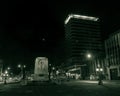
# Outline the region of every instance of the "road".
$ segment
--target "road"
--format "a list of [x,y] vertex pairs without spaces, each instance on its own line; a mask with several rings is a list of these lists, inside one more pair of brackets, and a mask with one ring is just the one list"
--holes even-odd
[[0,96],[120,96],[120,83],[107,81],[104,82],[104,85],[99,85],[98,86],[97,81],[79,81],[62,82],[62,84],[47,84],[49,83],[41,84],[32,84],[24,85],[19,83],[15,84],[12,84],[0,85]]

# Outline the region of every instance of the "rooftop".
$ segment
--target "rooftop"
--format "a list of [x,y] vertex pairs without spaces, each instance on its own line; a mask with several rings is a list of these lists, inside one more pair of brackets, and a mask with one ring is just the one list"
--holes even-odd
[[70,21],[71,18],[79,19],[88,20],[94,21],[98,21],[99,18],[90,16],[81,15],[73,14],[69,14],[65,21],[65,25],[66,24]]

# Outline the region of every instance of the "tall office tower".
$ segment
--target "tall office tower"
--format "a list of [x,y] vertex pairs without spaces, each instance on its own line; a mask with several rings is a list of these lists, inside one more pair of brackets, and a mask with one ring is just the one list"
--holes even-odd
[[[72,14],[68,15],[68,16],[65,21],[65,34],[66,56],[66,64],[70,66],[71,65],[81,65],[81,66],[86,64],[87,63],[92,63],[95,59],[96,56],[97,58],[102,51],[102,44],[101,37],[100,26],[100,22],[99,18],[88,16]],[[94,73],[96,69],[96,67],[99,62],[100,61],[96,61],[96,65],[95,63],[91,66],[90,64],[89,66],[89,70],[91,70],[90,73]],[[86,55],[89,54],[90,54],[91,58],[87,58]]]

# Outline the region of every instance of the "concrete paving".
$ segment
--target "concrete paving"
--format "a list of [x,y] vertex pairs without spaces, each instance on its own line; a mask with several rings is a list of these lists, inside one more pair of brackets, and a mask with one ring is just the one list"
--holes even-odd
[[98,81],[82,80],[71,80],[73,81],[65,82],[61,82],[61,84],[52,84],[47,82],[46,84],[40,84],[40,83],[28,85],[21,85],[21,83],[13,84],[8,84],[2,87],[4,90],[5,91],[0,91],[0,96],[120,96],[120,85],[119,81],[103,81],[103,85],[98,85]]

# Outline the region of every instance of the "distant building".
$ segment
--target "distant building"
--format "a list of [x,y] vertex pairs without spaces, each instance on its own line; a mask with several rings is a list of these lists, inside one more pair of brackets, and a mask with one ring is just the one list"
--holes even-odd
[[120,30],[117,31],[109,36],[109,38],[105,40],[105,44],[106,58],[106,62],[107,68],[108,78],[112,80],[120,79]]
[[[103,52],[103,47],[101,37],[100,25],[100,21],[99,18],[95,17],[81,15],[71,14],[66,18],[65,23],[65,42],[66,48],[65,46],[66,52],[66,63],[68,66],[75,65],[82,65],[87,64],[87,66],[85,67],[81,67],[81,69],[85,69],[86,72],[82,72],[82,73],[89,74],[96,73],[96,70],[97,66],[101,64],[100,62],[101,56]],[[86,56],[87,54],[91,54],[92,57],[88,59]]]

